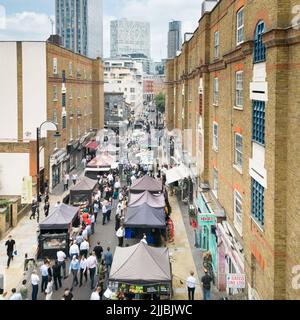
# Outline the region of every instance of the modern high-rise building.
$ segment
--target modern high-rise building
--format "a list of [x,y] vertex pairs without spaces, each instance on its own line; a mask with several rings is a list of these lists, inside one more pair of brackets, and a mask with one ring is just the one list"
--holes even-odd
[[150,59],[151,54],[150,51],[150,43],[151,39],[150,34],[150,23],[144,22],[130,21],[126,19],[119,20],[111,21],[111,57],[116,57],[124,55],[133,54],[143,54]]
[[179,51],[181,47],[182,43],[181,28],[181,21],[173,21],[169,23],[168,42],[168,58],[172,58],[176,57],[177,51]]
[[56,33],[62,37],[62,44],[65,48],[70,49],[75,52],[92,58],[103,57],[103,0],[56,0]]

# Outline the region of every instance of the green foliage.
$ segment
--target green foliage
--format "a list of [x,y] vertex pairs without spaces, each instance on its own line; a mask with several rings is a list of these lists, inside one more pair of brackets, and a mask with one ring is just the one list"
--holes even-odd
[[163,93],[159,93],[155,98],[155,102],[159,112],[164,113],[165,113],[165,95]]
[[5,208],[9,206],[10,202],[7,200],[3,199],[1,200],[0,201],[0,208]]

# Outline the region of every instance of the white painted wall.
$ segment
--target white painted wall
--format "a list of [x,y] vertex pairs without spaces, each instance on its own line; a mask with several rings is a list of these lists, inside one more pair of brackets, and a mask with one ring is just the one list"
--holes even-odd
[[30,161],[28,153],[0,153],[0,194],[3,195],[13,196],[14,195],[18,196],[22,194],[22,179],[25,177],[30,175],[29,168],[29,161]]
[[18,118],[17,95],[17,59],[16,42],[0,42],[0,70],[1,74],[0,81],[0,140],[17,140],[18,136]]
[[256,180],[258,182],[266,189],[267,189],[267,172],[265,168],[265,147],[262,146],[254,142],[252,144],[252,148],[253,152],[252,159],[250,159],[249,166],[249,172],[250,176]]
[[40,126],[42,122],[47,121],[47,77],[46,42],[23,42],[22,46],[23,56],[23,135],[24,139],[35,140],[36,138],[36,128]]
[[266,81],[266,75],[267,77],[266,70],[266,64],[267,63],[263,62],[262,63],[254,64],[253,69],[253,80],[250,84],[250,99],[253,100],[265,101],[266,103],[268,100],[268,84]]

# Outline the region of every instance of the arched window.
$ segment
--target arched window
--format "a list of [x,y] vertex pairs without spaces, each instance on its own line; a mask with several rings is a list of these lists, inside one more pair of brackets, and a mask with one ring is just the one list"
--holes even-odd
[[255,32],[254,45],[254,63],[262,62],[266,60],[266,55],[265,57],[266,50],[265,46],[263,43],[262,38],[265,31],[265,23],[262,21],[261,21],[257,24]]

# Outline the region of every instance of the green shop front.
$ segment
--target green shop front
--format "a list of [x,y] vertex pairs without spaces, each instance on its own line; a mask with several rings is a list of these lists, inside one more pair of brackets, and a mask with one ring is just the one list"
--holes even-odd
[[207,192],[201,192],[198,196],[195,202],[194,221],[195,219],[195,243],[196,247],[200,249],[204,253],[210,252],[212,259],[212,266],[215,275],[218,269],[217,267],[218,263],[218,244],[216,229],[217,231],[217,224],[225,219],[225,213],[210,190]]

